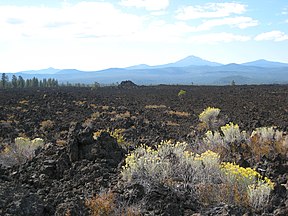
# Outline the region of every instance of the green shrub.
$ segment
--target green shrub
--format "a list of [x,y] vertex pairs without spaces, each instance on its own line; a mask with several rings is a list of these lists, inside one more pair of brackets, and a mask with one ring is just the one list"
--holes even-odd
[[186,91],[181,89],[178,93],[178,97],[181,97],[185,95],[186,93]]

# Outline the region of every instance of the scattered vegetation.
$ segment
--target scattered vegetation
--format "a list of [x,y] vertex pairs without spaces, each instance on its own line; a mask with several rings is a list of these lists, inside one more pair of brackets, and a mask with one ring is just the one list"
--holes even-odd
[[40,138],[36,138],[32,140],[28,138],[20,137],[15,138],[15,143],[13,143],[9,145],[4,146],[4,148],[0,153],[0,164],[4,165],[5,166],[12,166],[14,165],[23,163],[29,160],[35,156],[35,151],[39,148],[44,146],[44,140]]
[[218,127],[219,125],[219,121],[218,116],[220,112],[220,108],[208,107],[199,115],[199,119],[202,124],[202,126],[209,129],[213,129]]
[[117,129],[111,130],[107,129],[105,130],[103,129],[95,132],[94,133],[93,137],[96,141],[99,136],[100,136],[102,132],[108,132],[112,137],[116,139],[118,144],[123,147],[125,148],[129,146],[129,145],[125,139],[123,135],[123,134],[125,130],[126,129]]
[[54,122],[50,120],[45,120],[41,122],[40,125],[41,125],[40,129],[43,131],[49,130],[53,128],[54,126]]
[[[147,192],[154,185],[164,185],[174,190],[181,190],[189,191],[198,197],[198,199],[211,204],[214,202],[223,202],[245,206],[250,205],[256,208],[260,207],[266,204],[269,197],[270,192],[273,188],[273,183],[266,177],[262,181],[262,176],[257,172],[250,168],[244,168],[232,163],[221,162],[219,154],[209,150],[201,154],[196,154],[188,150],[188,144],[184,142],[180,142],[174,143],[170,141],[165,141],[160,144],[154,149],[147,146],[141,146],[127,156],[125,160],[125,165],[122,169],[122,178],[127,182],[139,183],[144,186]],[[209,188],[210,194],[203,190],[203,184]]]
[[202,148],[197,148],[184,142],[163,141],[158,145],[153,147],[142,145],[137,148],[128,154],[121,172],[122,178],[126,183],[137,183],[143,185],[147,193],[154,186],[165,186],[177,191],[188,192],[199,199],[204,205],[222,202],[245,207],[249,206],[255,209],[259,209],[265,206],[269,201],[270,194],[274,187],[274,183],[266,176],[263,176],[253,168],[247,167],[242,167],[233,162],[233,153],[244,154],[245,158],[250,158],[253,165],[260,161],[261,158],[279,154],[287,157],[288,146],[287,142],[288,138],[283,132],[278,130],[274,127],[267,127],[257,128],[249,134],[245,131],[241,131],[238,125],[231,122],[220,127],[221,122],[218,117],[220,110],[219,108],[208,107],[199,115],[199,119],[205,126],[208,129],[202,138],[197,137],[198,147],[202,144]]
[[181,117],[187,117],[191,115],[187,112],[173,111],[168,111],[166,112],[170,115],[175,115]]
[[178,93],[178,97],[184,97],[182,96],[186,95],[186,91],[181,89]]
[[99,195],[97,195],[91,199],[86,200],[86,206],[90,209],[91,215],[92,216],[109,216],[113,214],[115,210],[115,197],[113,193],[111,192],[106,192],[108,193],[103,193]]
[[146,104],[145,109],[158,109],[167,108],[166,105],[147,105]]
[[89,208],[91,216],[140,216],[140,214],[136,208],[125,206],[121,206],[119,202],[118,203],[115,194],[110,191],[108,192],[101,193],[97,195],[90,199],[87,199],[85,203],[88,208]]

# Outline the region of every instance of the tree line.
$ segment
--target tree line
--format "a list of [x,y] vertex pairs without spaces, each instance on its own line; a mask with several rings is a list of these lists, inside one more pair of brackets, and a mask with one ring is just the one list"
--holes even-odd
[[49,78],[47,79],[45,78],[41,80],[37,79],[39,78],[34,77],[31,79],[25,79],[21,76],[19,76],[13,75],[11,81],[9,79],[8,75],[7,75],[4,73],[3,72],[1,77],[0,84],[0,88],[4,89],[13,88],[27,88],[32,87],[36,88],[41,87],[59,87],[58,80],[57,80],[53,78]]

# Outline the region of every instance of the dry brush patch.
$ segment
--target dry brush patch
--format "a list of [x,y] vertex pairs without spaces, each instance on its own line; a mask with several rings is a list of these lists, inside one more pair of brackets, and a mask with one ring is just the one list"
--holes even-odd
[[36,138],[32,140],[28,138],[21,137],[17,137],[14,141],[15,142],[5,146],[4,145],[4,149],[0,152],[0,164],[4,165],[5,166],[12,166],[14,165],[23,163],[31,159],[35,156],[35,151],[39,148],[43,147],[44,145],[44,140],[40,138]]
[[146,104],[145,109],[163,109],[168,107],[165,105],[147,105]]
[[173,115],[181,117],[188,117],[191,115],[187,112],[175,111],[169,111],[165,112],[169,115],[172,115],[173,117]]
[[86,199],[85,205],[89,208],[91,216],[139,216],[141,215],[138,210],[137,208],[131,206],[125,205],[127,206],[123,206],[123,203],[119,203],[117,200],[116,196],[113,192],[109,191],[107,192],[101,193],[89,199]]

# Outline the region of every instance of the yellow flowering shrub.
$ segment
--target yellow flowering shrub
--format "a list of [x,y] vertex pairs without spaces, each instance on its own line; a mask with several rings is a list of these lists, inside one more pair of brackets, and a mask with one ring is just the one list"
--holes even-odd
[[126,129],[118,129],[112,130],[106,129],[108,130],[101,129],[103,130],[99,130],[95,132],[94,131],[93,137],[95,140],[100,136],[102,132],[108,132],[110,135],[111,136],[117,140],[117,143],[123,147],[126,147],[128,144],[125,139],[123,135],[123,134],[125,130]]
[[170,178],[172,173],[173,167],[177,166],[176,165],[176,161],[179,157],[184,151],[187,145],[186,143],[176,142],[178,143],[173,143],[170,141],[163,141],[154,149],[150,148],[152,147],[142,145],[133,152],[128,155],[125,160],[125,165],[122,170],[122,177],[128,181],[132,181],[136,179],[143,181],[147,181],[147,183],[156,183],[165,181],[165,179]]
[[242,153],[246,158],[251,158],[255,162],[259,162],[263,156],[269,157],[278,154],[288,157],[288,136],[282,131],[277,130],[275,127],[268,127],[256,128],[250,135],[245,131],[241,131],[238,125],[231,122],[221,127],[219,131],[213,131],[209,130],[205,133],[200,146],[202,150],[203,149],[210,149],[217,152],[224,158],[228,156],[234,152],[238,152],[240,148]]
[[142,145],[126,156],[125,163],[121,170],[122,179],[128,182],[137,182],[141,184],[148,190],[153,185],[161,184],[176,190],[188,190],[194,193],[201,201],[206,203],[219,202],[226,202],[245,206],[250,205],[255,208],[266,204],[270,193],[274,186],[270,179],[264,178],[254,169],[241,167],[233,163],[225,162],[220,163],[220,155],[210,150],[206,151],[201,154],[195,154],[187,149],[187,143],[181,142],[163,141],[154,148]]
[[224,162],[221,165],[221,169],[225,174],[226,178],[226,182],[228,197],[228,202],[237,203],[241,204],[242,203],[246,203],[250,205],[255,208],[258,208],[264,205],[268,202],[270,193],[274,189],[274,185],[268,177],[263,178],[258,172],[251,168],[244,168],[234,163]]
[[218,121],[218,119],[217,119],[220,112],[220,110],[219,108],[209,107],[205,109],[204,109],[202,113],[200,113],[199,118],[199,120],[203,123],[204,123],[207,128],[214,128],[216,125]]
[[246,136],[246,132],[244,131],[242,132],[241,133],[238,125],[231,122],[230,123],[225,125],[220,128],[223,134],[223,139],[224,143],[230,143],[239,142],[243,140]]

